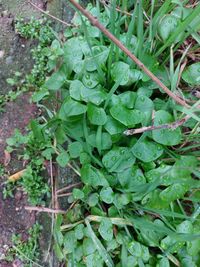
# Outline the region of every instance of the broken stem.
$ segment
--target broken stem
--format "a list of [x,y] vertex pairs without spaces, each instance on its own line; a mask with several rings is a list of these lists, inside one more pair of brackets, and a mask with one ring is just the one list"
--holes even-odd
[[169,129],[174,130],[185,123],[190,117],[188,114],[187,116],[186,116],[182,119],[172,123],[168,124],[164,124],[156,126],[149,126],[143,127],[136,129],[129,129],[125,131],[124,132],[125,135],[130,136],[128,135],[133,135],[146,132],[149,131],[164,129]]

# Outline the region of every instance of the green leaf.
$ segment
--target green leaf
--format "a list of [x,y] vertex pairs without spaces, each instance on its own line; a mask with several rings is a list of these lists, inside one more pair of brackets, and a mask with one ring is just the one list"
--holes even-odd
[[93,193],[89,195],[91,196],[88,197],[88,201],[87,201],[89,206],[92,207],[96,206],[98,203],[99,199],[99,195],[97,193]]
[[[135,104],[135,109],[139,110],[144,113],[145,117],[143,122],[141,123],[144,125],[148,125],[149,122],[150,124],[152,117],[152,112],[154,109],[154,105],[152,100],[146,96],[145,95],[141,95],[137,97]],[[145,89],[148,90],[150,89]]]
[[117,177],[121,185],[126,192],[135,192],[138,186],[142,185],[146,183],[146,180],[141,170],[136,166],[131,166],[130,168],[126,168],[123,172],[119,172],[117,175]]
[[177,18],[171,15],[167,15],[163,17],[158,26],[158,32],[163,41],[166,41],[169,37],[174,31],[177,28],[178,22]]
[[113,226],[111,220],[108,218],[103,218],[101,221],[100,225],[98,230],[103,239],[107,241],[111,241],[113,237]]
[[59,114],[59,118],[63,120],[67,120],[68,117],[79,115],[85,113],[87,111],[87,107],[84,105],[78,102],[73,100],[69,97],[67,97],[63,103],[60,109]]
[[62,167],[66,167],[66,166],[68,163],[70,159],[69,155],[67,151],[63,151],[65,152],[61,152],[57,157],[56,160],[58,164]]
[[108,183],[105,178],[103,174],[97,169],[91,165],[89,164],[85,164],[81,169],[81,179],[84,183],[95,187],[98,186],[107,186],[108,184]]
[[68,148],[69,150],[70,158],[78,158],[83,150],[82,144],[80,142],[76,141],[77,142],[74,142],[70,144],[69,144]]
[[141,79],[143,75],[142,74],[139,70],[134,69],[130,69],[129,65],[123,62],[116,62],[112,64],[111,69],[111,75],[112,79],[116,82],[120,82],[120,85],[126,85],[128,86],[137,81]]
[[[101,148],[102,150],[106,150],[111,148],[112,144],[111,136],[107,133],[102,133],[101,138]],[[93,135],[89,135],[88,140],[89,144],[94,147],[97,147],[96,140],[96,134],[91,134]]]
[[74,230],[75,236],[76,239],[79,240],[83,239],[84,235],[84,225],[82,224],[80,224],[76,226]]
[[136,144],[132,147],[131,151],[133,152],[134,156],[144,162],[150,162],[155,160],[161,156],[163,152],[163,150],[162,146],[153,142],[146,140],[148,139],[141,140],[143,141],[138,140]]
[[111,67],[111,76],[112,78],[115,82],[120,81],[120,85],[124,85],[128,83],[129,79],[129,73],[130,69],[129,65],[123,62],[118,62],[114,63]]
[[104,165],[109,172],[120,172],[133,165],[135,161],[135,158],[131,152],[129,148],[125,147],[117,147],[115,148],[114,148],[104,155],[102,161]]
[[72,193],[75,200],[80,200],[84,198],[84,192],[82,190],[75,188],[74,188]]
[[137,124],[142,122],[144,118],[143,114],[141,111],[137,110],[131,110],[126,108],[125,106],[121,105],[114,105],[110,110],[110,114],[111,112],[112,117],[123,124],[128,127],[133,127]]
[[78,64],[79,66],[81,61],[82,61],[84,45],[88,46],[87,45],[87,43],[85,41],[81,40],[77,37],[75,37],[67,40],[63,47],[64,53],[64,61],[67,65],[69,69],[69,72],[73,70],[75,71]]
[[111,117],[112,116],[107,116],[107,121],[105,125],[104,126],[104,127],[106,130],[110,135],[114,135],[118,134],[123,133],[125,129],[126,129],[124,125],[119,122]]
[[191,221],[187,220],[186,220],[182,222],[178,225],[177,225],[176,229],[177,227],[177,232],[180,233],[190,234],[193,233],[193,226]]
[[42,88],[42,89],[33,93],[32,98],[33,102],[37,102],[41,101],[44,97],[49,95],[49,91],[45,88]]
[[[168,146],[173,146],[179,144],[181,141],[182,136],[180,128],[175,128],[177,129],[166,129],[154,130],[152,133],[153,140],[161,144]],[[173,118],[171,114],[163,110],[160,110],[155,113],[154,125],[156,126],[164,124],[172,123],[173,122]]]
[[106,188],[102,188],[100,192],[100,197],[102,201],[108,204],[111,204],[113,202],[114,198],[114,193],[111,187],[104,187]]
[[65,233],[64,240],[64,252],[67,254],[72,253],[75,248],[77,244],[77,240],[76,240],[74,231],[70,231],[70,232]]
[[169,203],[177,199],[179,199],[183,197],[184,195],[188,190],[188,185],[177,183],[174,184],[163,190],[160,194],[160,198],[164,201],[168,202]]
[[96,249],[93,242],[91,238],[85,238],[83,241],[83,250],[84,256],[86,256],[92,254],[96,251]]
[[200,62],[196,62],[198,63],[195,63],[189,66],[183,71],[182,78],[183,80],[191,85],[200,85]]
[[97,72],[86,72],[83,77],[82,81],[84,85],[88,88],[92,88],[91,89],[95,87],[99,84],[99,76]]
[[121,102],[125,107],[129,109],[133,109],[135,105],[136,98],[137,96],[135,92],[127,91],[119,95],[118,96],[121,101]]
[[45,82],[44,87],[48,88],[50,90],[58,90],[62,87],[66,80],[66,76],[64,72],[60,70],[60,71],[53,73],[51,77]]
[[90,234],[91,238],[93,242],[93,247],[97,249],[100,256],[101,256],[105,263],[107,267],[114,267],[114,263],[113,263],[112,259],[107,251],[104,247],[101,242],[97,237],[92,228],[89,222],[88,221],[87,219],[86,222],[87,228]]
[[132,255],[138,258],[142,258],[142,247],[140,243],[135,241],[133,241],[129,243],[128,246],[128,250],[131,254]]
[[61,248],[56,242],[53,247],[53,248],[55,252],[56,256],[60,262],[61,261],[64,260],[64,256]]
[[73,80],[70,84],[70,90],[69,88],[70,96],[74,99],[80,101],[90,102],[96,105],[100,105],[106,98],[107,96],[106,92],[100,86],[93,89],[90,89],[84,86],[82,82],[78,80]]
[[167,257],[163,257],[156,266],[157,267],[170,267],[170,265],[169,261]]
[[[86,266],[89,267],[103,267],[103,261],[99,254],[96,252],[92,254],[91,254],[86,257]],[[82,265],[81,267],[83,267]]]
[[85,62],[86,70],[90,72],[93,71],[97,70],[97,66],[99,65],[100,66],[106,63],[106,61],[108,57],[109,52],[109,48],[108,47],[99,45],[100,46],[93,46],[92,48],[93,56],[91,57],[86,57]]
[[100,108],[95,106],[91,104],[88,104],[88,111],[87,109],[88,118],[92,124],[97,125],[103,125],[105,124],[107,120],[107,116],[103,108]]

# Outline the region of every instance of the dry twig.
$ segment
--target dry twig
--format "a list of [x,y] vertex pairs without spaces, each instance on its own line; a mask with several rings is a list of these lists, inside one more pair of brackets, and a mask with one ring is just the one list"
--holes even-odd
[[124,134],[128,136],[131,135],[142,133],[149,131],[164,129],[169,129],[174,130],[185,123],[190,117],[188,114],[187,116],[186,116],[182,119],[172,123],[168,124],[164,124],[156,126],[149,126],[143,127],[136,129],[129,129],[125,131],[124,130]]
[[44,212],[48,213],[61,214],[66,214],[66,211],[62,210],[58,210],[42,207],[37,207],[25,206],[24,209],[30,211]]
[[63,193],[63,192],[71,189],[75,187],[77,187],[83,184],[81,182],[77,182],[79,183],[72,184],[57,190],[57,194]]

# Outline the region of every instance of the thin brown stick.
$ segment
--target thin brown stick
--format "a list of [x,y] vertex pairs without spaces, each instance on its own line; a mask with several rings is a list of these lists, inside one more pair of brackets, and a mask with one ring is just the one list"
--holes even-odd
[[66,211],[62,210],[58,210],[42,207],[37,207],[25,206],[24,209],[30,211],[44,212],[58,214],[66,214]]
[[57,195],[58,198],[63,197],[71,196],[73,194],[70,192],[68,193],[66,193]]
[[57,190],[57,194],[63,193],[63,192],[71,189],[75,187],[81,186],[82,184],[83,183],[80,182],[70,185],[67,186]]
[[62,20],[56,17],[45,11],[30,1],[27,2],[42,13],[61,23],[66,26],[71,27],[69,26],[73,26],[73,25]]
[[[179,104],[187,108],[192,108],[188,104],[176,95],[165,86],[149,69],[133,54],[111,33],[98,21],[98,19],[93,16],[78,3],[73,0],[68,0],[73,6],[81,12],[84,16],[88,18],[92,25],[96,27],[114,43],[129,57],[136,63],[138,67],[142,70],[166,93]],[[66,5],[65,1],[62,2]]]
[[146,132],[149,131],[157,130],[162,129],[169,129],[174,130],[185,123],[190,117],[188,114],[187,116],[186,116],[182,119],[172,123],[168,124],[164,124],[156,126],[151,126],[143,127],[136,129],[129,129],[125,131],[124,132],[125,135],[130,136],[128,135],[133,135]]

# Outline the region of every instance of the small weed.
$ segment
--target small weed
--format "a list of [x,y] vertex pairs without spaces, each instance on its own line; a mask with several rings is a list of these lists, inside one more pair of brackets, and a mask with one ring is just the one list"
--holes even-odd
[[3,190],[3,198],[6,199],[9,197],[12,197],[10,198],[14,197],[14,191],[16,188],[16,184],[12,182],[7,182],[4,187]]
[[40,87],[43,83],[45,79],[48,72],[48,67],[47,65],[49,53],[48,51],[48,47],[51,43],[54,37],[50,21],[49,21],[44,18],[36,20],[37,19],[31,18],[31,20],[27,22],[23,19],[20,19],[16,21],[15,26],[16,32],[23,37],[27,39],[33,39],[38,41],[38,43],[37,47],[32,49],[31,51],[34,62],[34,65],[31,71],[31,73],[26,75],[25,83],[23,86],[30,88],[36,87]]
[[17,258],[21,260],[22,261],[24,265],[22,266],[26,267],[37,266],[37,262],[39,257],[40,257],[40,253],[38,243],[39,236],[41,231],[41,226],[37,223],[36,223],[29,229],[28,234],[28,239],[24,241],[23,239],[22,241],[22,235],[13,235],[12,240],[12,244],[13,242],[12,248],[10,249],[6,258],[6,260],[11,261],[12,261]]
[[[13,150],[17,150],[20,157],[27,161],[28,163],[26,167],[26,170],[22,177],[17,183],[22,186],[25,192],[27,192],[29,200],[32,204],[41,204],[45,195],[48,195],[49,189],[47,182],[44,177],[41,176],[41,172],[43,171],[44,167],[44,162],[46,158],[45,151],[48,147],[49,144],[48,139],[43,141],[37,137],[37,133],[36,135],[32,132],[26,135],[22,135],[20,131],[16,130],[13,136],[7,139],[7,143],[8,145],[6,149],[11,153]],[[52,154],[54,149],[51,149]],[[49,155],[51,158],[51,153]]]

